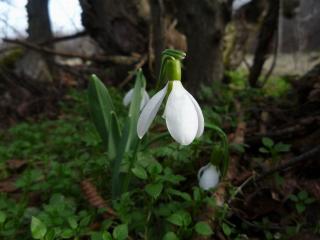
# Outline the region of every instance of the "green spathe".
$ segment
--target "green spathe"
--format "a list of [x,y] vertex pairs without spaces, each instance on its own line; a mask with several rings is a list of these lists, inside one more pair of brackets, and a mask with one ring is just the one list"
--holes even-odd
[[177,80],[181,81],[181,64],[180,60],[174,59],[173,58],[168,60],[167,60],[165,68],[165,79],[168,81],[172,81]]

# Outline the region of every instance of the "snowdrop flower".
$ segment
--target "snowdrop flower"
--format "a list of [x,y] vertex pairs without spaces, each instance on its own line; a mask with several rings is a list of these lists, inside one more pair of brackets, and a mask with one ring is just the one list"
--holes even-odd
[[251,2],[253,0],[234,0],[232,4],[232,8],[233,12],[235,12],[245,5]]
[[163,117],[165,118],[167,127],[169,132],[174,139],[176,141],[182,145],[189,145],[196,137],[200,137],[203,133],[204,129],[204,120],[202,111],[197,102],[193,97],[183,86],[180,80],[169,81],[163,89],[153,96],[142,111],[138,121],[137,131],[139,138],[143,137],[149,128],[157,113],[162,103],[167,95],[167,99]]
[[[130,89],[126,94],[123,99],[123,104],[124,106],[128,106],[131,102],[132,101],[133,93],[134,89]],[[142,91],[142,99],[140,105],[140,110],[142,110],[145,105],[146,105],[149,100],[149,96],[145,89],[142,89],[143,93]]]
[[202,189],[207,190],[216,187],[219,182],[219,175],[220,175],[216,167],[210,163],[205,166],[199,169],[198,176],[199,185]]

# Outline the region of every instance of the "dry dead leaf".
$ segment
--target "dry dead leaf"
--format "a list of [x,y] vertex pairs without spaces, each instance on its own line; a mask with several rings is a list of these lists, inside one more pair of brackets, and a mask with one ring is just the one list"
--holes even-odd
[[28,163],[24,160],[18,159],[9,159],[11,160],[7,160],[6,163],[9,169],[14,170],[18,170],[20,169]]

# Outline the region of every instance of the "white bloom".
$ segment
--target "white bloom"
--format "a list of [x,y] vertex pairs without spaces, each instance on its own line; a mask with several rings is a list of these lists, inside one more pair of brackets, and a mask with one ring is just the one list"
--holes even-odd
[[238,10],[245,5],[251,2],[253,0],[234,0],[232,4],[232,9],[234,12]]
[[205,166],[199,169],[198,176],[199,185],[202,189],[207,190],[208,190],[215,187],[219,182],[219,175],[220,175],[216,167],[210,163]]
[[[164,114],[164,116],[168,130],[171,135],[174,139],[176,141],[182,145],[189,145],[196,137],[200,137],[203,133],[204,129],[204,120],[202,111],[197,102],[193,97],[183,86],[181,81],[172,81],[172,89],[167,99]],[[138,121],[137,130],[139,138],[143,137],[149,128],[167,94],[168,83],[164,88],[153,96],[142,111]]]
[[[131,103],[133,95],[133,90],[135,89],[130,89],[126,94],[123,99],[123,104],[124,106],[128,106]],[[145,89],[142,89],[143,93],[141,94],[143,94],[142,99],[140,105],[140,110],[142,110],[145,105],[146,105],[149,100],[149,96]]]

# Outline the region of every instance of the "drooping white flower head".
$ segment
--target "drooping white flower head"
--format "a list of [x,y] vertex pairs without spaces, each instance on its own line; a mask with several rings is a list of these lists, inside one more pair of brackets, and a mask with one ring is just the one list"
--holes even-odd
[[180,80],[175,80],[169,82],[166,86],[152,97],[142,111],[138,121],[137,130],[139,138],[143,137],[149,128],[157,113],[163,101],[166,97],[169,86],[169,83],[171,90],[167,98],[166,104],[163,117],[165,118],[167,127],[170,134],[174,139],[176,141],[182,145],[189,145],[196,137],[200,137],[203,133],[204,129],[204,120],[202,111],[197,102],[193,97],[183,86]]
[[202,189],[207,190],[216,187],[219,182],[219,177],[220,175],[216,167],[210,163],[199,169],[198,176],[199,185]]
[[[123,99],[123,104],[124,106],[128,106],[131,102],[132,101],[133,93],[134,89],[130,89],[126,94]],[[142,97],[140,105],[140,110],[142,110],[145,105],[146,105],[149,100],[150,99],[148,94],[145,89],[142,89],[143,93],[142,91]]]
[[235,12],[245,5],[251,2],[253,0],[234,0],[232,4],[232,8],[233,12]]

